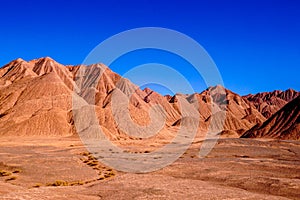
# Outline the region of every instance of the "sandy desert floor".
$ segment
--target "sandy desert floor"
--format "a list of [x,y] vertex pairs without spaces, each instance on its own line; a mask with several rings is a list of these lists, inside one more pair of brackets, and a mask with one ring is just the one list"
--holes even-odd
[[78,138],[72,137],[68,138],[0,138],[0,199],[136,199],[300,199],[300,142],[294,141],[263,140],[245,139],[220,139],[212,152],[204,159],[199,159],[198,154],[201,142],[194,143],[191,147],[181,158],[171,165],[155,172],[143,174],[138,174],[119,172],[101,164],[88,153]]

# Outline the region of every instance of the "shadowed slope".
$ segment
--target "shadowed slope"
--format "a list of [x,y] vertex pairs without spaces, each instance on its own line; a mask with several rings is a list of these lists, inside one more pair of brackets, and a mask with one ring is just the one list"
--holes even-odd
[[284,107],[274,114],[266,121],[261,125],[260,126],[258,125],[247,131],[242,137],[245,138],[268,138],[285,139],[300,140],[300,96],[299,96],[293,100],[284,106]]
[[272,92],[264,92],[253,95],[251,94],[248,95],[243,97],[244,98],[251,102],[266,118],[268,118],[273,114],[283,107],[284,105],[300,95],[300,93],[294,90],[290,89],[289,89],[285,91],[276,90]]

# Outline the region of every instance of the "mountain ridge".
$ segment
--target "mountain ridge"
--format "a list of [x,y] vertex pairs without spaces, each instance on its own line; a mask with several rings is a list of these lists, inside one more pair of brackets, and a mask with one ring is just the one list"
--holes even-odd
[[253,95],[249,94],[242,97],[246,99],[253,103],[254,106],[267,118],[278,111],[279,110],[287,103],[299,96],[299,92],[296,91],[290,88],[284,91],[280,90],[275,90],[271,92],[261,92]]
[[[290,90],[283,94],[279,92],[272,93],[241,96],[221,86],[212,86],[201,92],[187,95],[182,94],[168,95],[163,96],[149,88],[142,90],[130,81],[121,77],[103,64],[83,65],[63,65],[48,57],[44,57],[27,62],[22,59],[16,59],[0,68],[0,135],[55,135],[68,136],[76,133],[72,112],[72,96],[76,88],[81,88],[80,96],[87,104],[94,105],[100,126],[104,129],[108,136],[117,140],[127,138],[126,133],[119,128],[112,112],[112,98],[119,95],[127,101],[131,119],[137,124],[146,125],[150,123],[149,110],[153,105],[160,104],[166,113],[166,126],[161,130],[162,137],[170,138],[179,127],[182,115],[178,97],[182,98],[199,112],[199,125],[198,136],[203,137],[210,127],[220,131],[221,136],[228,137],[239,137],[254,126],[265,122],[268,117],[264,111],[269,109],[260,109],[261,103],[272,107],[274,103],[280,102],[274,110],[278,109],[295,97],[299,95],[298,91]],[[222,112],[226,112],[226,118],[220,118]],[[273,100],[275,97],[282,100]]]
[[245,138],[268,138],[285,139],[300,140],[300,95],[288,103],[275,113],[261,125],[256,125],[246,132],[240,137]]

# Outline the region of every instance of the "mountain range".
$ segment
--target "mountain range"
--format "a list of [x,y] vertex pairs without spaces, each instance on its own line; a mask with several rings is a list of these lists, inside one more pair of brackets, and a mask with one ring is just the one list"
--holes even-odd
[[[187,126],[194,120],[186,120],[190,113],[196,113],[198,117],[196,138],[203,139],[208,132],[215,130],[222,137],[237,137],[289,139],[300,140],[299,110],[300,92],[290,89],[284,91],[276,90],[272,92],[264,92],[252,95],[241,96],[219,85],[210,87],[200,93],[167,95],[163,96],[148,88],[142,90],[127,79],[121,77],[103,64],[95,64],[87,66],[81,65],[63,65],[48,57],[27,61],[19,58],[0,68],[0,136],[73,136],[79,131],[75,124],[74,117],[81,117],[85,121],[84,115],[78,116],[78,112],[74,112],[74,93],[80,105],[92,106],[96,114],[97,120],[107,137],[114,141],[140,140],[139,131],[130,136],[119,122],[123,120],[125,128],[134,132],[126,122],[129,118],[139,126],[147,126],[156,129],[152,124],[161,124],[160,116],[164,116],[165,122],[156,135],[147,139],[153,142],[173,138],[175,132],[179,130],[182,123],[188,121]],[[151,118],[149,112],[157,103],[162,109],[155,109],[157,118]],[[182,105],[187,105],[185,111]],[[116,114],[122,117],[118,120]],[[88,126],[90,122],[86,121]],[[80,91],[76,92],[79,87]]]

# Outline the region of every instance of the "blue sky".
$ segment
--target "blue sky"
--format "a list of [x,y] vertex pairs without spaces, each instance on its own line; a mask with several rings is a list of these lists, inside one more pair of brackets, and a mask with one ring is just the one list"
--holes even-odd
[[[294,0],[234,0],[210,0],[189,0],[174,1],[160,0],[112,0],[108,1],[84,0],[65,1],[51,0],[36,1],[30,0],[25,1],[1,0],[0,25],[0,62],[1,66],[18,57],[28,60],[40,57],[49,56],[63,64],[77,64],[82,63],[88,53],[102,41],[115,34],[133,28],[153,26],[167,28],[182,32],[194,39],[202,45],[210,55],[216,64],[221,74],[226,87],[240,94],[244,94],[292,88],[298,90],[300,89],[299,73],[300,59],[300,1]],[[182,72],[185,78],[189,79],[196,91],[200,91],[205,88],[202,80],[195,76],[193,70],[188,70],[191,66],[175,58],[171,63],[172,56],[158,55],[147,51],[141,54],[131,55],[127,58],[122,58],[111,66],[114,71],[123,74],[136,64],[142,64],[144,57],[146,62],[160,62],[172,65],[177,69]],[[170,82],[174,81],[171,76]],[[165,93],[162,89],[160,92]]]

